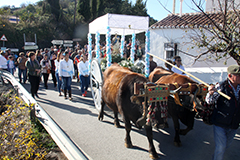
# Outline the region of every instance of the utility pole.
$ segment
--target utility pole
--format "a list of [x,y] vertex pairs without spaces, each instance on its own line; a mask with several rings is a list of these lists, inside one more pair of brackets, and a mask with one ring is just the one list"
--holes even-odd
[[182,6],[183,0],[180,0],[180,16],[182,16]]
[[173,0],[173,9],[172,13],[175,14],[175,10],[176,0]]

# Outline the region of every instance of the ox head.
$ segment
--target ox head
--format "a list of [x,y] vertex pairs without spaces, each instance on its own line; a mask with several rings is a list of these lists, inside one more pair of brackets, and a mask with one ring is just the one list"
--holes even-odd
[[173,88],[179,88],[175,91],[177,92],[171,93],[174,95],[174,99],[175,103],[188,109],[197,111],[198,110],[204,110],[205,108],[203,104],[204,102],[205,97],[207,93],[207,87],[201,84],[191,83],[185,83],[187,84],[180,85],[180,87],[176,84],[175,83]]

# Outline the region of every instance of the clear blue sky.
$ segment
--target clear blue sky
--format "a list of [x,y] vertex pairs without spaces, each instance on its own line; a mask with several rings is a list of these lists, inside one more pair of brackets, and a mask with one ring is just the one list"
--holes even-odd
[[[157,20],[160,20],[167,16],[169,13],[161,6],[159,2],[161,2],[166,8],[172,12],[173,4],[173,0],[147,0],[147,8],[148,14],[152,17]],[[0,0],[0,6],[11,5],[9,6],[15,5],[13,6],[18,7],[23,3],[28,4],[32,4],[37,2],[40,0]],[[193,5],[191,2],[191,0],[185,0],[183,1],[183,5],[182,12],[184,13],[197,12],[193,10],[192,9]],[[176,7],[175,13],[179,13],[180,4],[180,0],[176,0]],[[134,4],[135,4],[136,0],[129,0]],[[205,6],[204,7],[205,9]]]

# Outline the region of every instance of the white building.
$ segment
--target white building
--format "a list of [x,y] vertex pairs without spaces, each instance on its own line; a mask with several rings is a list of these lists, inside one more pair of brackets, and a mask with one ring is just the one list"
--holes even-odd
[[[227,73],[227,66],[232,64],[236,64],[236,61],[231,58],[227,60],[223,59],[217,63],[214,59],[210,59],[206,56],[203,56],[200,60],[194,63],[195,56],[205,51],[198,48],[194,43],[192,39],[199,31],[199,27],[210,24],[202,14],[198,13],[196,14],[184,14],[180,17],[176,15],[170,15],[158,22],[150,26],[150,53],[155,55],[163,59],[172,59],[175,55],[179,55],[182,59],[183,66],[185,67],[185,70],[189,72],[204,81],[208,83],[215,83],[226,79]],[[164,66],[164,62],[155,58],[154,57],[154,61],[156,61],[159,66]],[[211,15],[213,19],[217,20],[220,16],[216,13],[212,13]],[[227,65],[224,64],[224,61],[226,61]],[[195,25],[189,25],[193,23]]]
[[[221,7],[222,8],[224,9],[225,4],[225,0],[206,0],[206,5],[205,12],[212,12],[219,11]],[[228,4],[227,3],[228,9],[228,10],[231,9],[233,9],[234,6],[235,9],[239,9],[240,0],[227,0]],[[222,5],[219,5],[219,1],[220,3]]]

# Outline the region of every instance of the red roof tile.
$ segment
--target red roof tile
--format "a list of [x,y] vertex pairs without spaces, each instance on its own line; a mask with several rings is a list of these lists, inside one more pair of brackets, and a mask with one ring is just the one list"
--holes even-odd
[[[175,15],[169,15],[165,18],[150,26],[151,29],[168,28],[193,28],[191,27],[197,28],[201,26],[211,26],[212,24],[212,22],[202,13],[188,13],[186,14],[181,15],[183,16]],[[211,17],[212,20],[217,23],[221,23],[222,21],[222,17],[220,12],[216,13],[207,13],[208,16]]]

